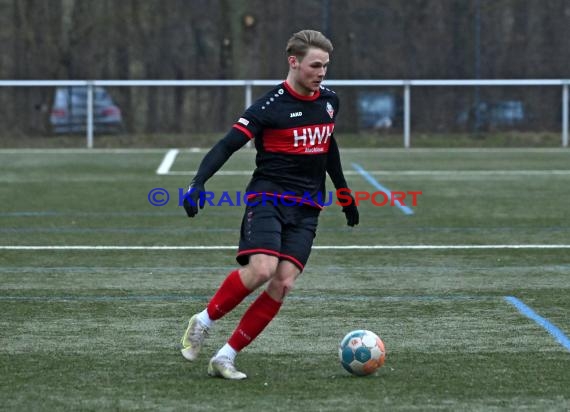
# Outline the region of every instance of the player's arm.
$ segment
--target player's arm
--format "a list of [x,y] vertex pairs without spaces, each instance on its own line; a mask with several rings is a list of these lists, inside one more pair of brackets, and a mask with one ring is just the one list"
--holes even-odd
[[331,137],[327,159],[327,171],[337,191],[337,195],[342,193],[342,201],[339,197],[339,200],[343,206],[342,210],[346,217],[347,221],[347,225],[352,226],[358,225],[359,221],[359,212],[354,199],[348,186],[342,169],[339,150],[334,136]]
[[207,180],[211,177],[221,168],[234,152],[238,150],[246,144],[250,139],[241,131],[233,127],[225,137],[218,141],[206,155],[201,162],[198,171],[192,180],[187,194],[184,200],[184,207],[188,216],[193,218],[198,212],[198,203],[201,210],[204,206],[205,198],[199,194],[205,191],[204,186]]

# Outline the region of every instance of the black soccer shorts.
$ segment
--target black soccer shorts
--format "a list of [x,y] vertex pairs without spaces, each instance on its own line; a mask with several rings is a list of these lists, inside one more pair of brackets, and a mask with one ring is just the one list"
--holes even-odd
[[275,256],[282,260],[287,260],[293,263],[302,271],[308,260],[316,233],[320,209],[306,205],[285,205],[277,199],[263,200],[259,198],[251,201],[245,210],[242,222],[238,254],[236,258],[239,264],[246,265],[249,261],[249,256],[255,254],[265,254]]

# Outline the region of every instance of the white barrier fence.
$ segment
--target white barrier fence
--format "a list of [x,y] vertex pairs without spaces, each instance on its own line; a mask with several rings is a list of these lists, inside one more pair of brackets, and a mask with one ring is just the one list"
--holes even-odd
[[[323,83],[328,86],[403,87],[404,112],[403,127],[403,146],[407,148],[411,147],[411,103],[411,87],[429,86],[433,87],[464,86],[561,86],[562,114],[561,147],[568,147],[569,109],[569,89],[570,79],[530,79],[522,80],[505,79],[485,80],[480,80],[327,80]],[[87,87],[88,102],[86,123],[87,127],[86,139],[88,148],[93,148],[93,89],[97,86],[156,86],[217,87],[244,87],[245,108],[252,104],[252,87],[257,86],[272,86],[283,80],[0,80],[0,87],[33,87],[82,86]]]

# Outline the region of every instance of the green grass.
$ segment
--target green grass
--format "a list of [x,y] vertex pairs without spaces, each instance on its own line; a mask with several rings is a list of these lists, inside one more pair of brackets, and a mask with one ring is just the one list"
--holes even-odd
[[[189,316],[204,307],[209,297],[235,264],[232,250],[0,250],[0,410],[172,410],[227,411],[243,410],[320,411],[373,410],[565,411],[570,409],[570,353],[544,329],[505,301],[504,296],[515,296],[570,336],[570,254],[567,249],[465,249],[388,249],[314,250],[306,269],[280,313],[263,334],[238,356],[238,366],[250,376],[245,382],[228,382],[206,376],[208,357],[225,342],[247,305],[242,305],[217,323],[201,357],[194,365],[182,359],[177,345]],[[322,215],[315,245],[443,245],[570,244],[570,152],[560,149],[528,150],[385,150],[344,150],[342,155],[347,177],[354,190],[376,190],[350,166],[356,162],[391,190],[422,190],[412,217],[395,208],[361,204],[361,226],[348,229],[337,206],[330,206]],[[0,151],[0,245],[236,246],[242,207],[206,207],[191,221],[177,205],[177,189],[185,186],[204,153],[181,152],[171,170],[179,175],[156,176],[155,172],[166,150],[110,151],[8,151]],[[384,339],[388,352],[386,364],[374,376],[359,378],[348,375],[337,362],[336,346],[347,331],[360,328],[372,329]],[[243,190],[249,177],[217,175],[205,187],[213,192]],[[251,171],[252,151],[239,151],[222,170]],[[170,191],[172,200],[163,208],[150,205],[146,196],[156,186]]]

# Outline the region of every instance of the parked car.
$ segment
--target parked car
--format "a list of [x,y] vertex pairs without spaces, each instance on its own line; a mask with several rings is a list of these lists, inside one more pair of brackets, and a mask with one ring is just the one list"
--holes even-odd
[[462,125],[471,124],[477,127],[478,129],[483,128],[511,127],[519,125],[525,122],[526,118],[526,114],[523,102],[519,100],[506,100],[495,102],[481,102],[467,110],[462,111],[458,116],[457,122]]
[[387,129],[393,127],[399,115],[399,107],[395,94],[388,92],[361,92],[358,96],[358,105],[359,127],[365,129]]
[[[77,86],[70,87],[60,87],[56,88],[53,106],[50,115],[50,121],[53,133],[76,133],[85,132],[87,128],[87,87]],[[93,120],[94,132],[99,133],[114,133],[122,130],[123,124],[121,111],[104,88],[100,87],[95,87],[93,91]]]

